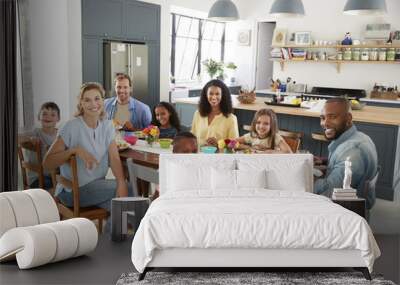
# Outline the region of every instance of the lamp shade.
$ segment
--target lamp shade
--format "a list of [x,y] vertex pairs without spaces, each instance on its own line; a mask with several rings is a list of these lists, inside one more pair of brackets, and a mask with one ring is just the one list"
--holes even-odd
[[291,17],[304,16],[305,13],[303,4],[301,0],[275,0],[271,7],[270,14],[280,17]]
[[386,4],[385,0],[347,0],[347,2],[345,5],[344,10],[344,14],[353,15],[380,15],[386,13],[387,9],[386,8]]
[[210,19],[218,21],[234,21],[239,19],[239,14],[237,8],[234,3],[230,0],[217,0],[212,6],[209,12],[208,17]]

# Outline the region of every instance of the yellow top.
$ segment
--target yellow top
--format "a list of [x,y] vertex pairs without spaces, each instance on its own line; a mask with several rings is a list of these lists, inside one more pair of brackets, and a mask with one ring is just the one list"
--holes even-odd
[[208,116],[202,117],[199,112],[200,111],[196,111],[193,118],[191,131],[197,138],[199,145],[204,145],[209,137],[214,137],[218,140],[222,139],[235,138],[239,137],[237,118],[234,114],[230,114],[226,118],[222,113],[214,117],[214,118],[209,126],[208,121]]

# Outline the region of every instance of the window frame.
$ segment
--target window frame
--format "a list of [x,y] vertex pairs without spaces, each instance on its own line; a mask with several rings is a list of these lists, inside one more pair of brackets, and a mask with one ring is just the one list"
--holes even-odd
[[[192,82],[197,81],[193,77],[201,74],[203,68],[201,62],[204,60],[201,55],[202,53],[203,38],[204,30],[203,32],[204,23],[211,22],[218,24],[222,24],[223,26],[222,34],[220,39],[211,39],[211,41],[219,41],[221,45],[220,58],[219,60],[223,62],[225,54],[225,47],[226,35],[225,37],[226,29],[226,23],[220,22],[194,17],[172,12],[170,14],[172,18],[171,35],[171,44],[170,67],[170,72],[175,81],[182,82]],[[196,39],[189,35],[181,36],[177,35],[177,27],[176,23],[177,19],[177,16],[181,17],[185,17],[190,19],[199,21],[198,28],[198,33],[197,40],[198,46],[196,56],[192,70],[192,73],[189,80],[184,79],[180,80],[175,78],[176,70],[176,39],[179,38]],[[197,72],[195,75],[195,68],[197,64]]]

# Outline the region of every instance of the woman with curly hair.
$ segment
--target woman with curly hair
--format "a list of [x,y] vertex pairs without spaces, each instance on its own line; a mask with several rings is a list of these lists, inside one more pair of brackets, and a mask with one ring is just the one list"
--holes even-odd
[[160,128],[160,133],[159,138],[169,138],[173,139],[180,130],[180,123],[178,115],[176,111],[172,105],[166,102],[161,102],[153,108],[153,119],[152,124]]
[[200,98],[198,109],[195,113],[193,119],[191,132],[197,137],[199,145],[212,145],[216,146],[219,139],[236,138],[239,136],[237,119],[233,112],[232,102],[229,89],[221,80],[211,80],[203,87]]

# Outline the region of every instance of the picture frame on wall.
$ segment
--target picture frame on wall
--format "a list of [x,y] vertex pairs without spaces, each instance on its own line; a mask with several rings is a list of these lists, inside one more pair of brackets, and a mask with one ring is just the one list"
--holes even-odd
[[251,30],[242,30],[238,32],[238,36],[237,39],[238,45],[246,46],[250,46],[251,42]]
[[272,46],[283,46],[286,44],[286,40],[287,30],[285,29],[279,28],[275,28],[273,35],[272,42]]
[[296,32],[295,35],[295,45],[300,45],[302,46],[311,45],[312,41],[311,40],[311,32]]

